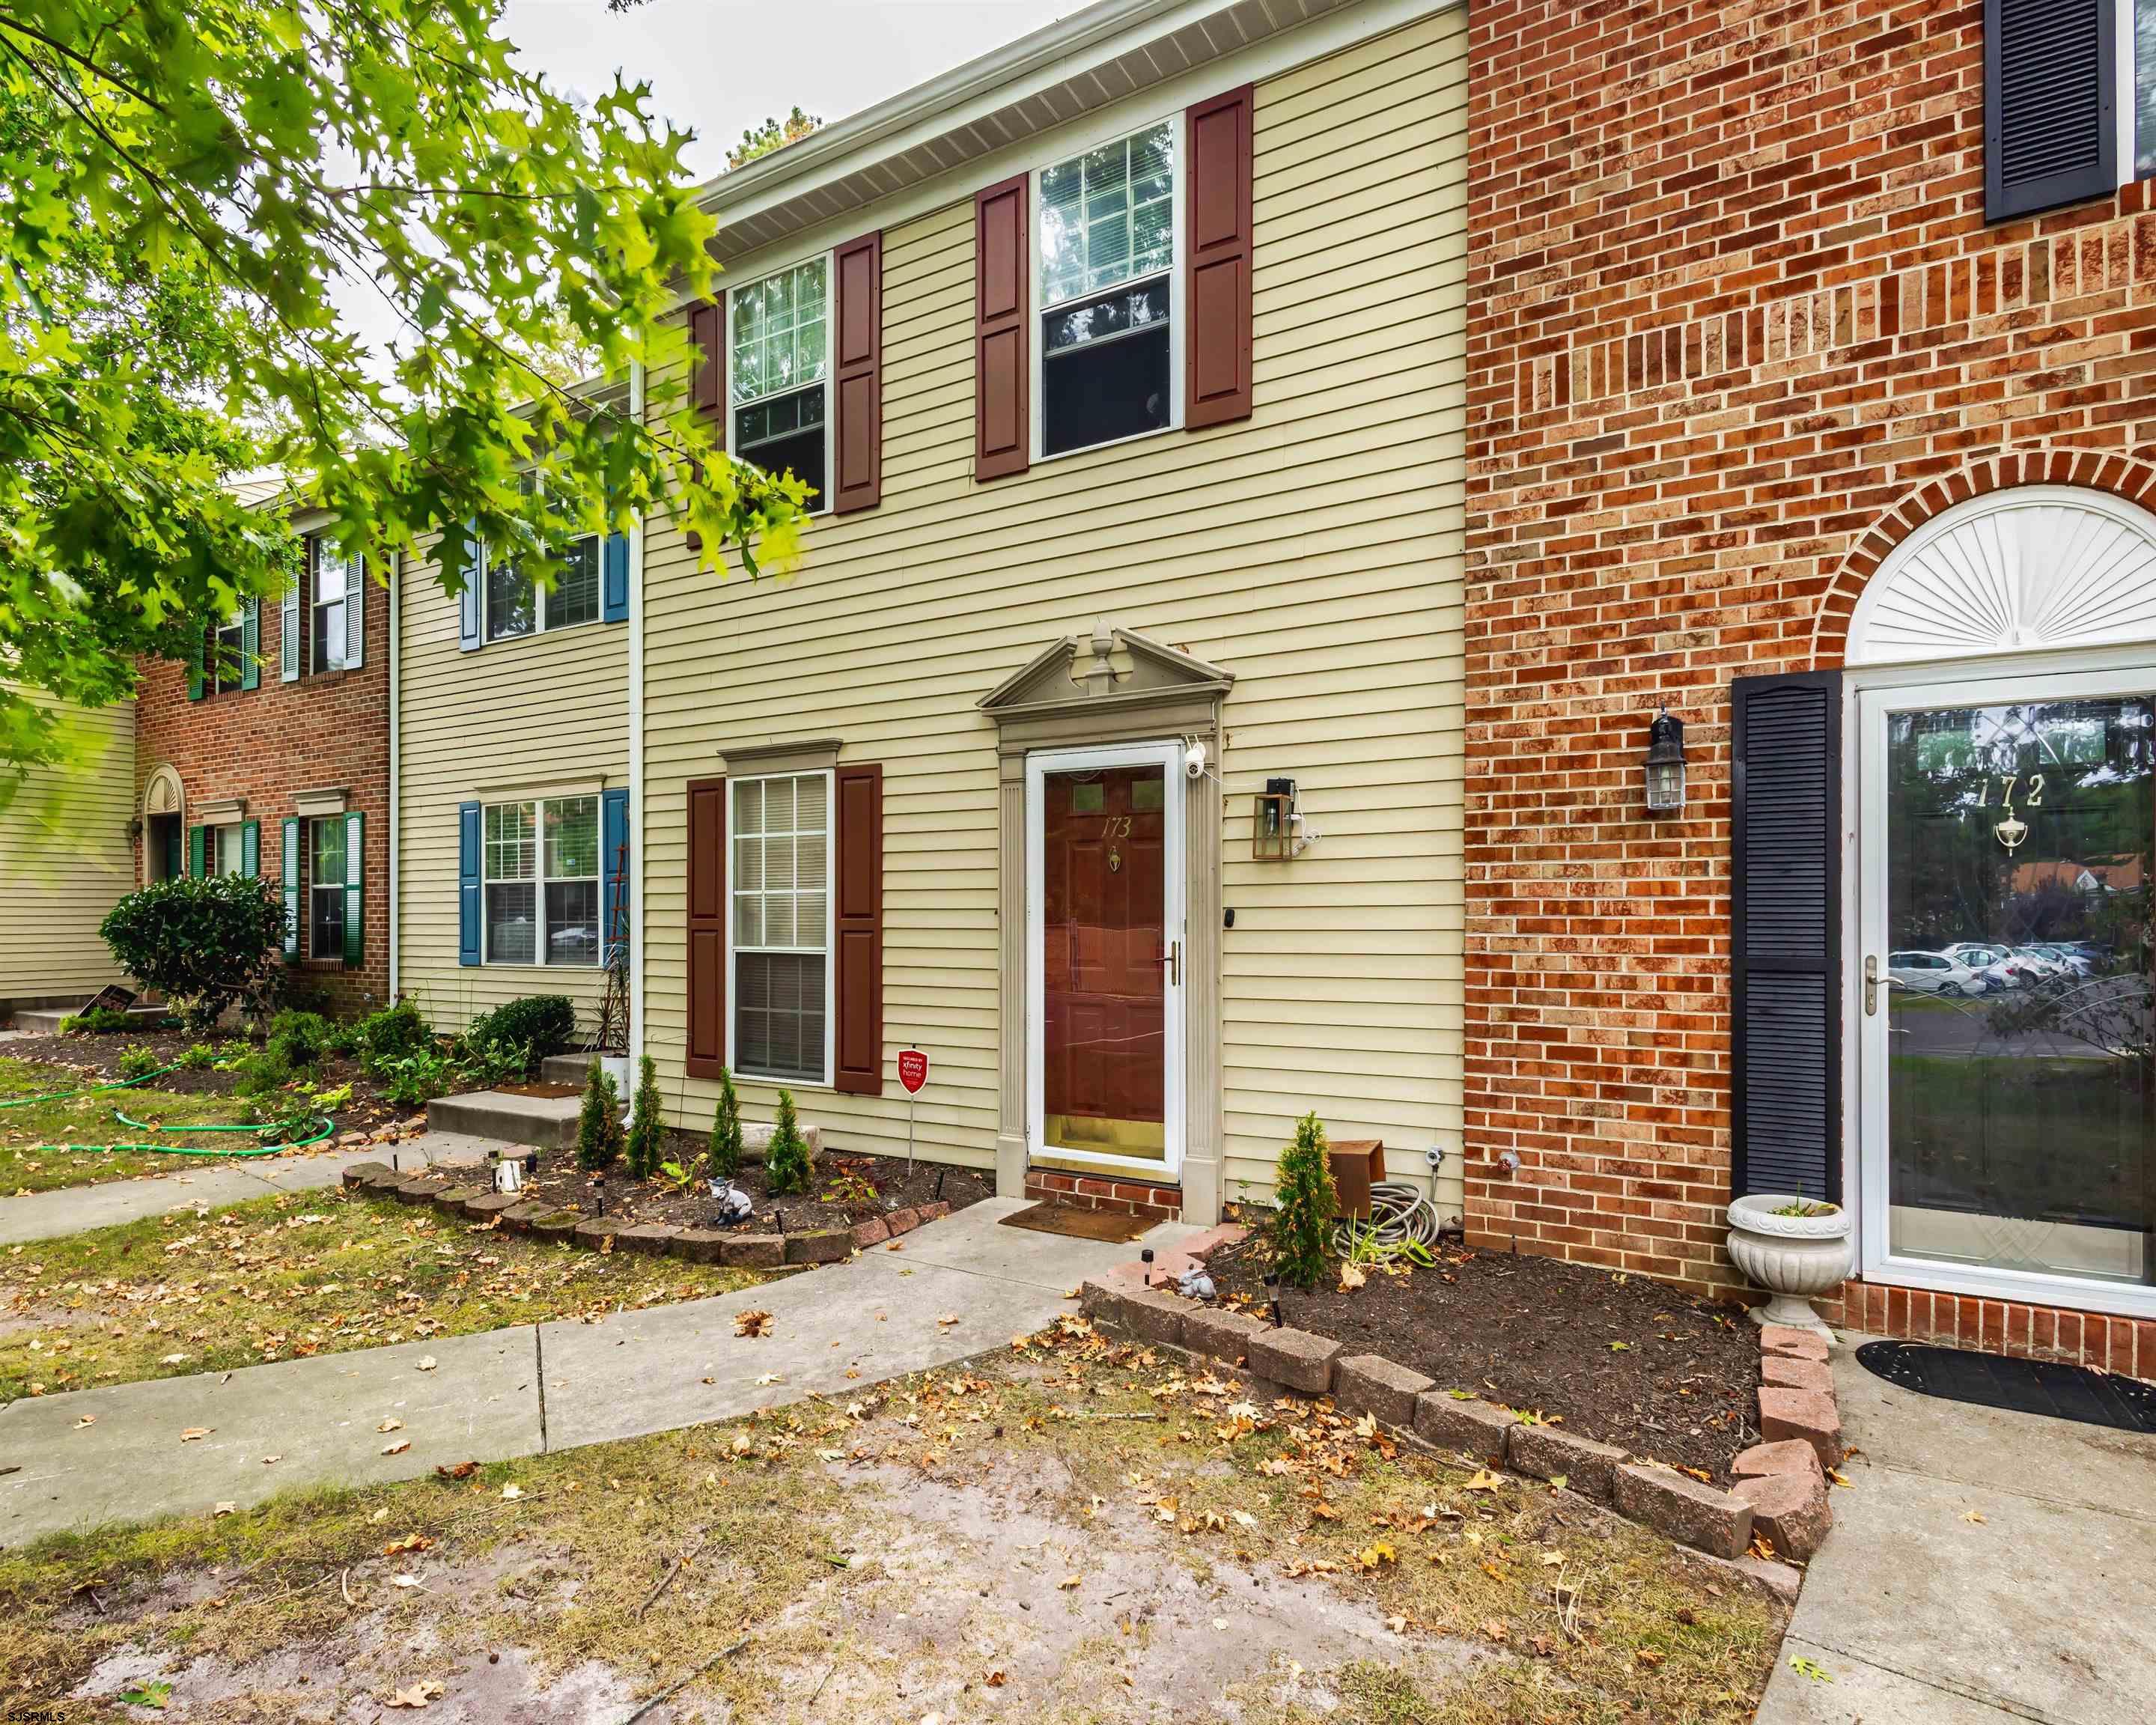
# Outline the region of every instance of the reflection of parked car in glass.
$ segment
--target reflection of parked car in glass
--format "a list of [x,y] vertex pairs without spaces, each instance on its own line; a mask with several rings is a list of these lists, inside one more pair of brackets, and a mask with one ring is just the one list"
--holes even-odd
[[2030,947],[2028,950],[2061,966],[2066,972],[2076,976],[2086,976],[2091,973],[2093,965],[2087,956],[2074,949],[2051,943],[2041,943]]
[[1943,949],[1943,955],[1984,976],[1991,988],[2004,989],[2023,987],[2038,979],[2039,973],[2034,965],[2020,963],[2008,948],[1993,943],[1959,942]]
[[1889,953],[1887,965],[1890,981],[1916,991],[1934,994],[1949,993],[1971,997],[1984,994],[1991,985],[1984,974],[1941,952],[1898,951]]

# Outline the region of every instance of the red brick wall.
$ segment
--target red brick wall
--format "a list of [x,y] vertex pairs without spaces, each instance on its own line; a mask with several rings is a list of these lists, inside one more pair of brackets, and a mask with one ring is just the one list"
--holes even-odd
[[[1886,544],[1948,496],[2040,476],[2138,490],[2156,413],[2156,222],[2146,190],[1990,228],[1983,223],[1981,1],[1477,0],[1471,16],[1467,839],[1467,1220],[1471,1235],[1714,1287],[1734,1281],[1721,1248],[1729,1160],[1727,685],[1732,675],[1837,664],[1851,603]],[[1640,785],[1649,718],[1660,701],[1686,721],[1692,790],[1682,817],[1650,822]]]
[[[363,660],[361,669],[280,682],[281,624],[275,599],[263,602],[258,640],[264,661],[258,690],[207,693],[198,702],[187,700],[187,667],[159,660],[143,662],[137,710],[136,809],[149,777],[162,765],[176,768],[186,792],[187,826],[198,824],[202,803],[244,798],[246,818],[259,821],[261,876],[274,884],[281,879],[283,819],[295,814],[295,797],[302,791],[343,787],[349,809],[364,814],[364,934],[362,967],[347,971],[340,962],[304,962],[291,975],[295,988],[320,990],[341,1014],[356,1014],[384,1004],[388,992],[388,594],[371,581],[367,590]],[[137,839],[136,866],[141,877],[141,842]]]

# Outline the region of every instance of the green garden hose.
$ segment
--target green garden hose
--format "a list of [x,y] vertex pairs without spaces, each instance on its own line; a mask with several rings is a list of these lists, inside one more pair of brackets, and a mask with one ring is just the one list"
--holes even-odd
[[0,1109],[10,1109],[45,1101],[64,1100],[105,1091],[131,1088],[180,1069],[177,1064],[131,1079],[67,1091],[0,1101]]
[[[336,1131],[332,1116],[326,1115],[268,1125],[188,1125],[137,1121],[116,1107],[113,1113],[122,1125],[146,1132],[252,1133],[259,1137],[266,1132],[282,1132],[312,1123],[318,1128],[311,1136],[279,1144],[237,1149],[188,1147],[153,1142],[119,1143],[101,1145],[56,1144],[36,1147],[48,1153],[150,1153],[228,1159],[263,1158],[309,1147],[326,1141]],[[126,1081],[43,1096],[0,1100],[0,1110],[111,1091],[131,1088],[180,1069],[177,1064]]]

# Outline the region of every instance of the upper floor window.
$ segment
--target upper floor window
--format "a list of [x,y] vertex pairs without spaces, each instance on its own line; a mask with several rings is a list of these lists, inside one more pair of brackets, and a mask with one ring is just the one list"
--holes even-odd
[[363,576],[362,560],[338,553],[325,539],[311,537],[307,545],[314,572],[308,625],[310,643],[309,669],[312,675],[356,667],[360,662],[355,634],[360,613],[352,594]]
[[829,259],[822,255],[729,293],[729,435],[731,453],[773,474],[792,473],[810,489],[810,512],[821,513],[829,507]]
[[495,641],[597,621],[600,616],[601,548],[598,536],[587,533],[574,539],[562,552],[562,567],[551,588],[542,588],[531,574],[512,561],[487,559],[485,582],[486,640]]
[[2138,178],[2156,176],[2156,0],[1986,0],[1984,10],[1986,166],[1986,213],[1991,221],[2020,217],[2103,197]]
[[2156,177],[2156,0],[2133,0],[2133,48],[2130,79],[2133,133],[2134,177]]
[[255,685],[247,672],[251,657],[245,638],[248,607],[244,603],[218,623],[211,644],[210,682],[214,691],[223,692]]
[[1176,122],[1170,119],[1047,167],[1036,175],[1034,208],[1040,324],[1037,388],[1040,449],[1044,457],[1168,429],[1178,419],[1172,290],[1177,249]]

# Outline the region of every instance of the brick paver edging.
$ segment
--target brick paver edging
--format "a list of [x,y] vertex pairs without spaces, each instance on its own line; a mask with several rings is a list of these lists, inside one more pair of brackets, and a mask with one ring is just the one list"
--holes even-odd
[[[1778,1385],[1762,1390],[1763,1442],[1736,1458],[1737,1486],[1726,1492],[1661,1464],[1634,1458],[1620,1448],[1523,1420],[1509,1409],[1437,1386],[1433,1379],[1377,1355],[1344,1356],[1339,1342],[1299,1329],[1273,1327],[1251,1314],[1187,1300],[1166,1287],[1132,1286],[1125,1266],[1106,1278],[1087,1280],[1081,1291],[1081,1307],[1096,1327],[1244,1370],[1265,1385],[1309,1396],[1328,1395],[1344,1411],[1370,1415],[1399,1435],[1472,1461],[1563,1485],[1633,1520],[1717,1558],[1735,1560],[1752,1551],[1755,1532],[1763,1534],[1778,1556],[1807,1560],[1830,1524],[1823,1471],[1842,1459],[1830,1382],[1823,1420],[1814,1386],[1786,1390],[1807,1400],[1783,1406]],[[1769,1361],[1799,1358],[1810,1343],[1824,1364],[1825,1345],[1799,1332],[1768,1329],[1762,1337]]]
[[346,1187],[496,1225],[506,1233],[534,1235],[586,1249],[633,1251],[735,1268],[762,1270],[832,1263],[950,1214],[951,1204],[941,1201],[897,1211],[852,1227],[770,1234],[701,1230],[603,1217],[592,1218],[492,1190],[490,1186],[418,1178],[376,1163],[362,1163],[342,1171]]

